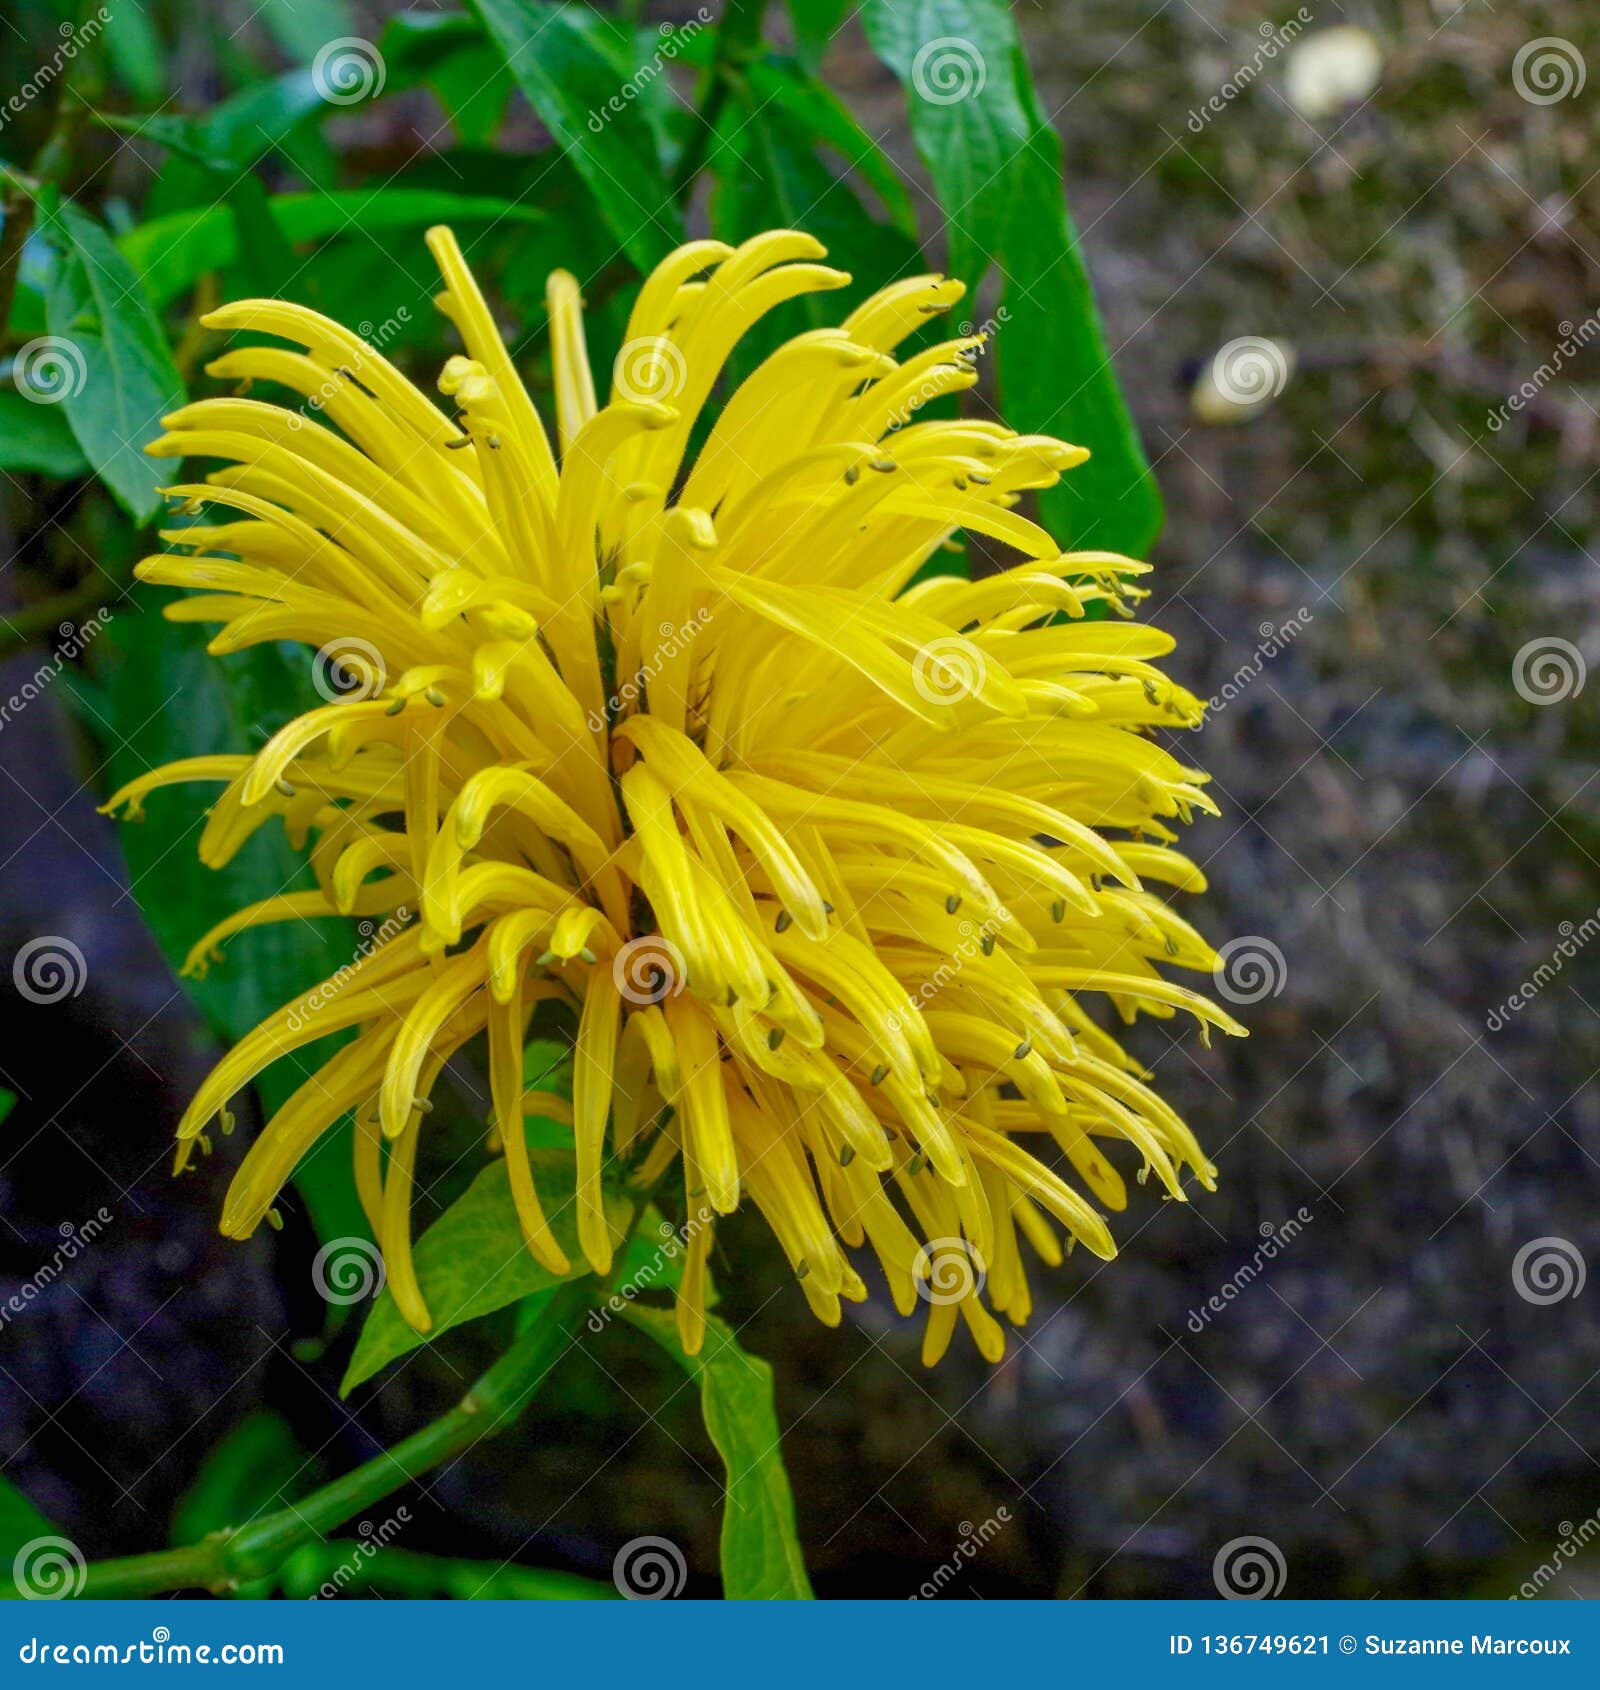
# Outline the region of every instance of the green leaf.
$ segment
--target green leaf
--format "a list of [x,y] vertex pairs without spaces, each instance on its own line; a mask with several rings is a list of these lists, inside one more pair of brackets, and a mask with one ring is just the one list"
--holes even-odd
[[0,1125],[4,1122],[17,1102],[17,1095],[4,1087],[0,1087]]
[[[266,203],[284,240],[295,245],[341,236],[351,239],[393,229],[416,229],[438,222],[535,224],[545,216],[536,208],[501,199],[452,193],[429,189],[391,188],[272,196]],[[143,278],[146,291],[158,308],[172,302],[207,272],[233,264],[239,253],[233,216],[226,206],[209,205],[173,213],[143,224],[121,237],[120,249]]]
[[108,56],[117,75],[141,100],[151,103],[160,102],[166,91],[166,72],[162,46],[143,0],[118,0],[115,5],[107,7],[104,35]]
[[[418,1281],[433,1321],[433,1332],[425,1339],[406,1323],[387,1288],[375,1301],[361,1333],[340,1390],[344,1396],[390,1362],[459,1325],[554,1288],[564,1280],[541,1265],[527,1249],[520,1230],[503,1161],[498,1160],[478,1174],[467,1191],[432,1224],[415,1245],[414,1260]],[[575,1186],[571,1153],[533,1152],[534,1176],[541,1204],[563,1252],[573,1264],[567,1279],[583,1278],[590,1271],[578,1247]],[[632,1206],[622,1194],[605,1192],[607,1219],[619,1239],[631,1218]]]
[[15,473],[39,473],[62,481],[88,473],[88,464],[60,405],[39,403],[15,391],[0,391],[0,471]]
[[82,380],[71,380],[61,406],[86,458],[132,517],[142,524],[155,514],[165,470],[143,454],[142,447],[159,434],[161,417],[184,402],[184,387],[160,325],[144,295],[138,276],[101,224],[67,200],[41,217],[41,234],[57,249],[58,259],[45,296],[48,333],[75,351],[74,363],[81,361]]
[[639,270],[648,270],[683,238],[681,215],[666,194],[656,138],[647,107],[637,93],[647,71],[650,85],[665,74],[664,65],[638,62],[627,32],[610,19],[580,6],[551,4],[544,0],[472,0],[472,10],[482,19],[524,96],[588,185],[600,213]]
[[735,1600],[808,1599],[812,1596],[797,1532],[793,1499],[782,1458],[770,1364],[743,1351],[726,1322],[709,1316],[702,1354],[690,1358],[681,1347],[672,1313],[633,1305],[625,1308],[624,1318],[659,1344],[698,1385],[706,1429],[725,1466],[727,1481],[720,1554],[725,1597]]
[[242,1524],[309,1491],[316,1484],[317,1468],[284,1418],[272,1410],[257,1410],[232,1427],[206,1454],[196,1478],[174,1507],[170,1538],[172,1546],[194,1545],[213,1532]]
[[322,47],[331,42],[353,36],[353,24],[350,9],[342,0],[262,0],[256,9],[279,44],[291,58],[305,62],[311,61]]
[[867,133],[840,99],[823,83],[810,76],[793,60],[773,55],[748,66],[746,72],[757,109],[774,102],[814,141],[832,149],[871,186],[882,202],[893,227],[914,244],[917,240],[916,214],[910,192],[894,164]]
[[21,1547],[39,1538],[58,1535],[55,1527],[36,1507],[26,1495],[8,1480],[0,1476],[0,1567],[8,1570]]
[[[165,621],[158,609],[172,595],[136,584],[94,648],[104,672],[105,719],[89,708],[85,723],[108,747],[106,780],[114,787],[169,761],[198,755],[254,749],[293,716],[318,702],[311,684],[311,655],[294,647],[267,644],[220,659],[209,657],[195,627]],[[175,969],[212,924],[256,899],[317,884],[302,854],[293,850],[278,823],[262,827],[229,865],[216,871],[198,863],[197,843],[207,810],[221,790],[216,784],[182,785],[151,795],[147,820],[118,827],[132,888],[163,952]],[[268,1015],[351,961],[358,949],[358,928],[343,917],[276,923],[248,930],[227,943],[224,960],[185,986],[219,1039],[231,1045]],[[367,1229],[354,1190],[348,1124],[326,1133],[296,1171],[295,1182],[321,1239],[365,1235]],[[257,1084],[265,1105],[273,1109],[328,1057],[329,1045],[320,1042],[271,1067]]]
[[798,50],[805,63],[812,68],[817,67],[847,14],[855,9],[855,0],[788,0]]
[[488,41],[477,21],[460,12],[405,12],[387,19],[379,45],[389,72],[390,90],[419,83],[431,88],[451,119],[460,140],[468,144],[487,144],[499,129],[514,85],[499,51]]
[[[753,66],[723,113],[710,159],[713,181],[711,213],[714,234],[733,244],[772,227],[798,228],[817,237],[828,250],[830,263],[853,274],[853,285],[840,291],[805,295],[763,318],[743,337],[729,366],[737,379],[794,332],[836,324],[865,295],[897,277],[925,268],[913,239],[902,230],[884,225],[871,216],[848,180],[835,174],[817,154],[818,132],[787,103],[767,96],[755,78],[762,73]],[[773,66],[770,77],[787,79],[789,74]]]
[[1161,528],[1161,499],[1117,384],[1062,185],[1061,144],[1040,111],[1007,0],[866,0],[862,14],[871,45],[904,86],[912,132],[948,221],[948,268],[973,289],[997,259],[1005,273],[1004,310],[995,334],[1000,388],[1008,422],[1019,431],[1052,433],[1089,448],[1094,456],[1041,498],[1041,512],[1069,547],[1106,547],[1143,555]]

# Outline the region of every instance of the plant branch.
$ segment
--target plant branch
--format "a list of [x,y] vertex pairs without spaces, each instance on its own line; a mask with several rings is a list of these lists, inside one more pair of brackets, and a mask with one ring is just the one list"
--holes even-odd
[[454,1409],[357,1469],[286,1508],[208,1538],[196,1545],[89,1565],[80,1595],[86,1598],[138,1597],[185,1589],[221,1591],[276,1573],[295,1550],[326,1535],[397,1489],[515,1422],[564,1351],[593,1294],[590,1284],[575,1281],[558,1290],[542,1320],[508,1349],[475,1383]]

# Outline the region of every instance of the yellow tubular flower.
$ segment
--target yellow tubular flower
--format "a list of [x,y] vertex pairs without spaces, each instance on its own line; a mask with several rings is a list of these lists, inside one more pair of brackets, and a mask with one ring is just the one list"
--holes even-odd
[[[432,1084],[457,1049],[484,1033],[493,1104],[487,1150],[502,1154],[528,1250],[552,1271],[567,1272],[522,1134],[525,1109],[569,1122],[576,1160],[576,1237],[595,1273],[612,1264],[601,1180],[653,1181],[680,1163],[687,1251],[678,1327],[691,1353],[701,1344],[714,1221],[748,1199],[762,1211],[820,1319],[868,1293],[847,1252],[870,1247],[903,1314],[929,1303],[924,1360],[942,1355],[960,1316],[991,1361],[1032,1307],[1022,1245],[1054,1265],[1076,1241],[1108,1259],[1116,1248],[1101,1213],[1127,1204],[1113,1141],[1181,1201],[1185,1167],[1209,1190],[1216,1173],[1187,1128],[1084,1003],[1243,1031],[1209,1000],[1161,976],[1160,963],[1209,971],[1215,953],[1146,886],[1204,887],[1165,822],[1211,806],[1204,778],[1161,748],[1152,729],[1199,724],[1201,705],[1153,666],[1172,641],[1127,621],[1146,565],[1106,552],[1065,553],[1016,507],[1087,456],[1083,449],[974,421],[916,421],[925,401],[974,384],[972,337],[896,359],[893,350],[961,291],[937,276],[896,282],[832,328],[797,336],[730,393],[693,458],[690,437],[741,334],[778,303],[846,284],[811,237],[790,231],[681,248],[643,284],[606,405],[597,402],[574,277],[549,278],[555,429],[548,435],[449,230],[428,234],[463,351],[444,367],[442,410],[370,346],[309,309],[274,301],[233,303],[204,322],[287,341],[228,352],[212,372],[309,396],[327,424],[249,397],[203,399],[170,416],[155,455],[225,463],[173,495],[226,519],[162,536],[186,549],[145,560],[143,579],[202,590],[167,613],[220,625],[212,651],[295,638],[359,670],[353,692],[292,722],[254,755],[199,757],[150,773],[110,800],[136,814],[150,790],[188,779],[221,783],[200,854],[220,866],[273,816],[310,852],[320,890],[269,898],[238,913],[195,945],[197,969],[246,926],[327,914],[388,918],[371,953],[246,1036],[205,1082],[179,1126],[178,1166],[233,1096],[270,1062],[338,1029],[355,1035],[279,1112],[246,1157],[225,1203],[224,1232],[248,1237],[319,1136],[354,1111],[357,1183],[403,1314],[423,1332],[431,1322],[410,1256],[412,1175]],[[532,1014],[553,999],[577,1028],[572,1107],[523,1089],[522,1048]],[[959,532],[985,536],[1020,555],[1014,566],[976,581],[918,573]]]

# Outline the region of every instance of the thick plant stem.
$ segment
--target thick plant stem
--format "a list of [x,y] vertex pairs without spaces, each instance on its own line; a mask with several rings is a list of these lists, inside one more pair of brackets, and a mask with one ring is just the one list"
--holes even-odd
[[592,1285],[580,1281],[558,1290],[541,1319],[477,1380],[454,1409],[357,1469],[289,1507],[188,1547],[91,1564],[79,1596],[100,1598],[144,1596],[185,1589],[223,1590],[275,1573],[295,1549],[331,1531],[413,1479],[462,1453],[476,1442],[514,1423],[563,1352],[592,1297]]

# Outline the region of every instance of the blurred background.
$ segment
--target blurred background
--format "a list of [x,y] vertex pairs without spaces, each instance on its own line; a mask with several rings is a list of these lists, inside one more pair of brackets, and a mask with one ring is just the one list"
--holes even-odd
[[[771,1360],[805,1549],[818,1595],[1203,1596],[1259,1576],[1291,1596],[1593,1595],[1600,1524],[1600,1288],[1585,1283],[1600,1253],[1600,871],[1595,756],[1600,587],[1594,560],[1600,348],[1600,17],[1586,0],[1310,0],[1300,9],[1208,0],[1045,0],[1016,7],[1120,378],[1168,507],[1146,615],[1179,637],[1171,672],[1213,706],[1191,755],[1214,774],[1223,812],[1187,838],[1212,885],[1187,913],[1212,937],[1240,936],[1223,986],[1253,1034],[1211,1051],[1142,1022],[1131,1042],[1222,1169],[1218,1195],[1193,1205],[1133,1204],[1117,1261],[1034,1275],[1038,1313],[994,1372],[961,1346],[935,1374],[882,1298],[821,1329],[756,1224],[725,1228],[722,1307],[748,1349]],[[61,428],[0,464],[0,994],[0,1306],[0,1411],[0,1473],[92,1557],[184,1540],[351,1466],[445,1407],[494,1351],[493,1325],[468,1327],[346,1403],[337,1394],[355,1323],[315,1293],[316,1216],[286,1203],[283,1229],[239,1247],[214,1232],[226,1166],[168,1179],[171,1129],[232,1016],[251,1023],[278,999],[276,968],[314,979],[350,955],[348,934],[286,960],[263,935],[238,942],[224,971],[261,992],[178,981],[172,962],[236,898],[193,860],[199,810],[121,829],[94,812],[115,784],[183,745],[256,743],[304,700],[304,661],[270,651],[224,692],[195,630],[162,623],[128,572],[142,546]],[[378,103],[278,119],[265,95],[336,35],[391,43],[396,7],[123,4],[102,105],[109,112],[230,113],[268,138],[254,176],[275,193],[382,183],[556,208],[575,190],[525,107],[479,111],[419,76]],[[405,1550],[607,1576],[619,1541],[657,1533],[685,1547],[696,1592],[715,1590],[718,1471],[692,1401],[641,1345],[578,1346],[521,1429],[405,1494]],[[388,332],[387,352],[424,379],[445,353],[417,217],[311,226],[322,310]],[[84,132],[65,185],[119,233],[192,201],[204,157],[149,128]],[[845,5],[823,74],[906,177],[927,262],[942,262],[941,221],[894,81]],[[532,312],[551,261],[581,274],[604,341],[626,296],[606,239],[499,219],[484,264],[514,323]],[[27,86],[63,26],[45,5],[0,22],[0,92]],[[165,303],[185,375],[212,351],[191,320],[252,255],[219,249],[212,269]],[[36,170],[50,122],[47,100],[4,108],[0,159]],[[691,28],[694,7],[647,3],[629,21]],[[879,280],[906,267],[905,237],[885,234]],[[17,305],[5,357],[39,333]],[[717,215],[702,191],[689,204],[691,230]],[[693,53],[668,78],[692,91]]]

